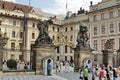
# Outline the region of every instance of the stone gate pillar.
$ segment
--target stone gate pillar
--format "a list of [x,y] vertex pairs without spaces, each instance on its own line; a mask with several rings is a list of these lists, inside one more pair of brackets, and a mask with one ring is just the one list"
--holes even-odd
[[75,71],[78,71],[80,67],[84,67],[84,60],[87,59],[91,59],[91,55],[92,51],[90,50],[75,50],[74,55],[75,69]]
[[80,29],[77,36],[77,44],[75,48],[74,49],[74,55],[75,67],[75,71],[78,71],[80,67],[83,67],[84,65],[83,66],[84,60],[89,59],[91,59],[91,57],[90,57],[92,53],[92,49],[91,49],[89,44],[87,43],[88,39],[89,39],[87,35],[87,30],[88,32],[87,26],[81,25],[79,27]]
[[32,60],[33,60],[32,64],[33,62],[32,66],[35,70],[36,74],[44,74],[43,69],[44,71],[44,67],[48,67],[46,66],[43,67],[43,63],[44,65],[43,61],[46,57],[46,59],[49,58],[53,59],[53,73],[55,73],[55,56],[56,58],[55,52],[55,48],[54,47],[46,46],[41,46],[39,47],[34,47],[33,49],[33,53]]
[[103,54],[103,63],[106,67],[108,65],[113,67],[114,65],[114,57],[113,53],[114,51],[110,49],[104,49],[106,50],[102,50]]

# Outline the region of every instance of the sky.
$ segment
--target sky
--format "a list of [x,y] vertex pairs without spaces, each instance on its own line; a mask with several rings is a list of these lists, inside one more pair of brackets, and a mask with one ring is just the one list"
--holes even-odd
[[[29,5],[29,1],[30,1],[30,6],[37,8],[39,8],[43,11],[48,13],[57,14],[64,14],[68,11],[72,11],[73,13],[78,11],[80,8],[81,7],[82,7],[86,10],[89,10],[90,1],[93,1],[93,4],[95,4],[103,0],[5,0],[6,1],[12,1],[16,3],[27,5]],[[66,2],[67,4],[67,10],[66,7]]]

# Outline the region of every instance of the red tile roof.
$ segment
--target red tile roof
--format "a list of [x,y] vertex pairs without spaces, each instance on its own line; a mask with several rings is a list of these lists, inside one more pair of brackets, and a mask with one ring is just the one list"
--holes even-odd
[[11,11],[17,10],[21,10],[25,13],[30,13],[32,11],[33,7],[28,6],[15,3],[11,2],[4,1],[0,1],[0,8],[3,9]]

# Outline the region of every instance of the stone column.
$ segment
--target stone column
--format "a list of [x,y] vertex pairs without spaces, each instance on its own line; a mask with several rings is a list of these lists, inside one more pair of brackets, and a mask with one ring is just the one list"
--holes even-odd
[[108,65],[113,67],[114,66],[113,63],[113,50],[108,49],[106,50],[102,50],[103,54],[103,63],[104,65]]
[[43,74],[43,60],[46,58],[52,58],[53,60],[53,73],[55,73],[55,59],[56,55],[55,52],[55,48],[53,47],[39,46],[40,47],[35,47],[33,48],[34,52],[33,55],[34,53],[33,62],[34,63],[33,66],[35,65],[35,67],[36,69],[35,68],[36,74]]
[[92,51],[88,50],[75,50],[74,55],[75,69],[75,71],[78,71],[81,66],[82,68],[84,64],[84,60],[87,59],[91,59],[91,55]]

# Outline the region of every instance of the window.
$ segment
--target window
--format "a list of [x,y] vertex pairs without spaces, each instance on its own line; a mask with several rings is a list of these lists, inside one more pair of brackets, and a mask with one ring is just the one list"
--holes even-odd
[[20,32],[20,38],[23,38],[23,32]]
[[73,56],[70,56],[70,60],[73,60]]
[[24,27],[24,21],[21,21],[20,24],[21,27]]
[[119,39],[119,50],[120,48],[120,37]]
[[33,22],[32,27],[35,27],[35,23],[34,24]]
[[113,11],[112,11],[110,12],[109,13],[109,18],[113,18]]
[[32,33],[32,39],[35,39],[35,33]]
[[110,33],[114,33],[114,26],[112,22],[110,25]]
[[70,53],[74,52],[73,51],[71,47],[70,49]]
[[98,61],[98,55],[96,54],[94,54],[94,61]]
[[57,53],[59,53],[59,46],[57,46]]
[[73,39],[73,36],[71,34],[70,41],[74,40]]
[[94,15],[93,17],[93,21],[96,21],[97,19],[97,15]]
[[94,35],[97,35],[97,27],[94,27]]
[[67,45],[65,45],[65,53],[67,53]]
[[12,38],[15,38],[15,31],[12,31]]
[[0,26],[2,22],[2,21],[1,19],[0,22]]
[[104,18],[105,16],[105,14],[103,13],[102,12],[101,17],[102,20],[106,18]]
[[11,49],[14,50],[15,50],[15,43],[13,41],[11,44]]
[[102,39],[101,42],[101,49],[104,50],[105,46],[104,47],[105,43],[105,39]]
[[65,36],[65,40],[67,40],[67,36]]
[[53,28],[53,31],[55,31],[55,27],[51,27]]
[[67,28],[65,28],[65,32],[67,32]]
[[71,27],[71,31],[73,31],[73,27]]
[[118,10],[118,16],[120,16],[120,10]]
[[65,61],[67,61],[67,56],[65,56]]
[[57,40],[59,40],[59,36],[58,35]]
[[99,49],[97,47],[98,43],[97,45],[97,40],[94,40],[94,50],[95,50]]
[[105,34],[105,25],[102,25],[101,29],[102,27],[101,32],[103,34]]
[[119,31],[120,33],[120,23],[118,23]]
[[57,28],[58,33],[59,32],[59,28]]
[[22,43],[19,43],[19,48],[21,51],[23,46]]
[[53,41],[55,38],[55,36],[53,36]]
[[57,61],[59,61],[59,56],[57,56]]
[[115,49],[115,40],[113,39],[111,39],[111,43],[112,47],[111,49]]
[[16,24],[16,21],[13,21],[13,26],[17,25]]

